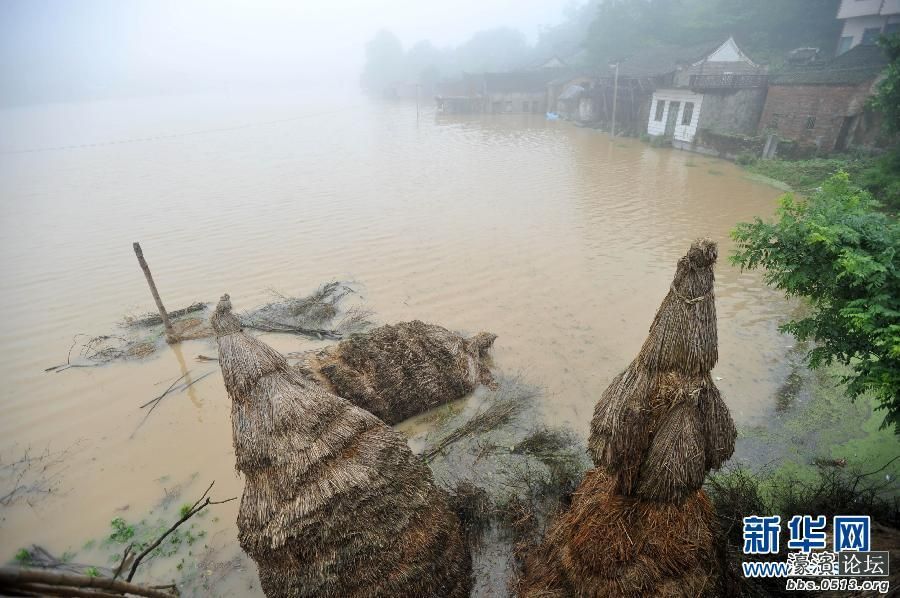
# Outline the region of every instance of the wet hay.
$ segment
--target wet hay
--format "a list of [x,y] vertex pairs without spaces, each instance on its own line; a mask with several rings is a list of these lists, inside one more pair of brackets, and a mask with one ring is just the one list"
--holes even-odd
[[699,489],[707,472],[718,467],[733,453],[736,430],[727,408],[710,375],[718,357],[713,265],[717,256],[716,244],[707,239],[694,242],[686,255],[679,260],[674,280],[653,321],[647,338],[638,355],[625,371],[616,377],[597,402],[591,424],[589,451],[596,466],[607,472],[614,479],[618,493],[656,501],[681,502]]
[[[145,327],[160,326],[163,324],[162,319],[158,312],[144,314],[139,316],[126,316],[123,322],[125,326],[132,327]],[[170,320],[180,318],[184,316],[201,312],[206,310],[208,304],[197,302],[183,308],[181,308],[170,311],[166,310]]]
[[383,326],[366,333],[355,334],[331,347],[304,355],[299,367],[301,372],[331,392],[374,414],[390,425],[398,423],[412,416],[468,395],[480,383],[491,387],[494,382],[489,367],[488,352],[497,335],[483,332],[467,339],[440,326],[413,321]]
[[715,516],[710,501],[701,490],[687,496],[681,505],[647,501],[618,494],[614,480],[599,468],[588,472],[573,498],[571,507],[552,525],[542,545],[522,554],[524,572],[515,589],[519,597],[558,596],[635,597],[648,595],[679,597],[718,596],[719,561],[713,547]]
[[510,583],[517,573],[516,555],[522,546],[539,544],[552,518],[568,501],[588,465],[584,443],[571,431],[534,425],[544,417],[538,409],[538,390],[515,379],[501,378],[495,390],[480,388],[465,406],[447,405],[423,417],[429,420],[430,432],[411,435],[410,444],[421,454],[426,456],[438,482],[455,496],[454,503],[467,506],[460,511],[469,536],[476,579],[472,596],[508,596]]
[[588,447],[596,468],[589,472],[575,492],[570,508],[558,516],[540,545],[532,549],[525,543],[519,553],[523,568],[517,587],[519,596],[722,596],[724,552],[716,552],[717,521],[711,503],[701,488],[708,470],[719,467],[733,452],[736,433],[731,416],[709,374],[717,359],[716,317],[713,291],[716,244],[701,239],[679,260],[674,280],[653,322],[644,345],[630,366],[612,381],[595,408]]
[[352,306],[344,312],[341,320],[335,322],[341,311],[340,305],[343,299],[356,292],[348,285],[333,281],[322,286],[310,295],[303,297],[291,297],[272,290],[275,300],[241,314],[240,319],[243,327],[263,331],[303,335],[318,339],[339,339],[351,333],[363,330],[370,325],[368,318],[372,313],[360,306]]
[[[316,339],[339,339],[350,333],[361,331],[368,327],[371,313],[359,304],[343,307],[342,302],[355,291],[349,286],[336,281],[324,285],[308,296],[294,297],[276,293],[276,300],[249,311],[241,316],[244,326],[264,331],[297,334]],[[159,313],[150,313],[142,315],[125,317],[121,323],[122,333],[95,336],[76,334],[64,363],[46,369],[47,372],[60,372],[73,368],[94,367],[121,360],[143,359],[152,355],[164,344],[165,333]],[[181,340],[199,340],[214,336],[204,312],[208,304],[197,302],[186,307],[168,311],[176,336]]]
[[430,470],[409,449],[404,438],[368,412],[304,379],[278,352],[242,332],[239,320],[232,314],[230,302],[225,295],[211,318],[219,346],[219,359],[226,388],[232,400],[233,438],[237,470],[247,478],[237,521],[241,546],[258,565],[262,586],[267,596],[468,596],[471,583],[470,558],[457,515],[451,511],[446,494],[433,484]]

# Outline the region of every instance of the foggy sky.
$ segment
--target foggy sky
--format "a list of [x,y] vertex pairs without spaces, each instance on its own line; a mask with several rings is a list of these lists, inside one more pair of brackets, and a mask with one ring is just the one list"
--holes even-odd
[[478,30],[507,25],[521,30],[533,43],[541,26],[559,23],[567,0],[456,0],[449,2],[414,0],[323,0],[318,2],[257,0],[0,0],[0,105],[126,95],[164,94],[208,90],[239,91],[272,88],[293,88],[336,84],[355,85],[364,57],[364,44],[381,27],[393,31],[407,47],[424,38],[441,47],[460,45]]

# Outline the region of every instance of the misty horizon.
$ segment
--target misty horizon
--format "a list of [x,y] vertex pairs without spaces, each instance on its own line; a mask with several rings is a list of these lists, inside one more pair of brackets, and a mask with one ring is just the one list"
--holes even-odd
[[391,31],[407,50],[423,40],[444,51],[459,47],[482,29],[514,28],[530,46],[536,42],[542,29],[557,24],[574,4],[561,1],[556,3],[496,1],[486,5],[472,1],[449,6],[427,6],[405,0],[382,3],[353,1],[327,4],[275,2],[220,4],[204,0],[190,3],[170,2],[91,0],[76,3],[16,0],[0,4],[0,91],[0,105],[10,105],[205,92],[240,93],[250,91],[296,90],[323,87],[357,87],[365,58],[365,44],[381,30]]

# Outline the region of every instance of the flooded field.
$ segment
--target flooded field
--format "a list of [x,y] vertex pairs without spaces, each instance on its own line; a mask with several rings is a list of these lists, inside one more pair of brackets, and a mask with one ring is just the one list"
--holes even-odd
[[[612,378],[636,353],[674,272],[675,263],[693,239],[705,235],[720,242],[717,288],[721,361],[714,374],[739,426],[760,424],[775,411],[775,394],[788,372],[783,360],[791,341],[775,331],[788,306],[753,273],[743,273],[727,264],[728,232],[736,222],[773,214],[779,190],[748,179],[731,163],[670,149],[661,149],[536,116],[444,117],[425,107],[363,100],[180,98],[18,108],[0,112],[0,310],[4,322],[0,358],[0,456],[6,465],[26,452],[70,450],[53,472],[55,490],[0,508],[0,558],[9,559],[20,548],[36,542],[57,554],[74,551],[81,562],[103,555],[89,540],[108,536],[112,518],[139,519],[172,493],[169,518],[216,479],[215,499],[240,495],[242,483],[234,472],[228,400],[215,363],[197,362],[196,355],[216,352],[212,341],[189,341],[144,360],[47,374],[43,369],[64,362],[74,335],[111,333],[124,316],[151,311],[153,304],[130,244],[139,240],[169,309],[230,294],[237,311],[265,302],[273,289],[299,296],[330,280],[353,281],[378,323],[422,319],[470,334],[486,329],[499,335],[492,351],[497,371],[542,387],[541,401],[547,422],[570,426],[585,437],[594,403]],[[235,573],[237,502],[217,506],[203,522],[203,575],[227,575],[216,594],[259,594],[253,570]],[[168,397],[141,427],[142,405],[187,371],[194,378],[213,372],[182,393]],[[268,334],[266,340],[283,351],[299,351],[326,343]]]

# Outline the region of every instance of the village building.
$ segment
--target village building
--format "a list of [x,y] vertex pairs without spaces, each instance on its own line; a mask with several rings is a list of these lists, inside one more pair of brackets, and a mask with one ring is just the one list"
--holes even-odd
[[583,74],[574,76],[570,75],[559,78],[548,83],[547,90],[547,96],[548,112],[554,112],[564,119],[580,122],[590,122],[594,120],[594,105],[592,91],[598,79],[590,75]]
[[867,101],[874,93],[876,85],[888,61],[879,47],[861,44],[826,63],[815,63],[805,66],[795,66],[771,78],[767,97],[759,126],[760,133],[770,132],[812,150],[825,153],[843,150],[852,145],[871,145],[879,134],[879,113],[866,109]]
[[441,85],[440,94],[435,98],[439,112],[452,113],[475,113],[508,114],[512,113],[543,114],[547,111],[547,88],[548,82],[558,77],[561,69],[548,67],[521,71],[473,74],[466,74],[459,80]]
[[645,131],[652,94],[657,88],[673,86],[675,73],[706,55],[712,49],[708,43],[687,48],[670,46],[646,48],[619,62],[617,75],[615,64],[588,73],[570,74],[548,83],[548,110],[559,113],[561,117],[578,122],[610,126],[614,102],[616,115],[616,131],[636,135]]
[[880,35],[900,32],[900,0],[842,0],[836,19],[843,21],[843,27],[836,54],[840,55],[859,45],[874,45]]
[[649,135],[670,137],[674,147],[710,153],[720,153],[706,146],[698,136],[699,131],[705,131],[712,135],[754,134],[766,99],[767,68],[756,64],[742,52],[733,38],[729,38],[706,56],[673,74],[671,86],[660,87],[653,92],[646,130]]

